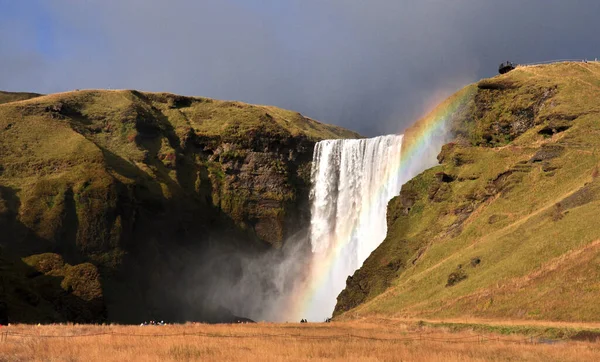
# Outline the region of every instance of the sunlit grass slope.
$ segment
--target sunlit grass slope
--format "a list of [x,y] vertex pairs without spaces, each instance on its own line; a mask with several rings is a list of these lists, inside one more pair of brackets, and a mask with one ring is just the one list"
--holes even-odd
[[5,103],[17,101],[24,100],[41,96],[41,94],[34,93],[20,92],[10,92],[0,91],[0,104]]
[[388,208],[388,237],[348,282],[347,287],[338,298],[336,314],[344,318],[374,315],[405,317],[465,317],[586,321],[600,320],[600,193],[600,63],[562,63],[541,66],[521,67],[505,75],[483,80],[476,84],[470,100],[450,121],[456,140],[443,147],[438,158],[441,164],[424,172],[404,185],[400,196],[391,201]]

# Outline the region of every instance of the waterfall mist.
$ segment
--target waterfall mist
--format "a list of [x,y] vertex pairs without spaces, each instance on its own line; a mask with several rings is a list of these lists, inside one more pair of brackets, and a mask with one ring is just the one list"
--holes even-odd
[[[311,214],[310,223],[307,228],[285,241],[282,248],[256,253],[246,253],[236,248],[224,250],[219,248],[203,253],[203,262],[195,262],[197,273],[187,273],[184,295],[191,300],[203,300],[208,309],[222,307],[233,314],[257,320],[280,321],[298,321],[303,318],[313,321],[321,322],[332,315],[339,294],[345,287],[347,278],[357,270],[386,237],[387,229],[386,215],[388,202],[400,193],[401,185],[424,170],[437,164],[436,156],[443,144],[449,142],[450,131],[443,125],[432,131],[419,136],[389,135],[366,139],[324,140],[315,144],[311,172],[310,210]],[[405,146],[405,154],[401,154],[404,142]]]

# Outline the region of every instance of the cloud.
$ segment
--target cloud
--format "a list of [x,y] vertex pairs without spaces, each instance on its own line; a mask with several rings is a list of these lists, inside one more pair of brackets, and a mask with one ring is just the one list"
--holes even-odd
[[593,0],[560,1],[546,0],[487,2],[472,0],[443,1],[439,0],[405,1],[377,0],[292,0],[283,2],[273,0],[163,1],[86,1],[59,0],[52,2],[38,2],[34,8],[11,6],[0,17],[0,88],[49,92],[80,88],[132,88],[155,91],[165,91],[275,105],[296,110],[319,120],[344,126],[370,136],[401,131],[419,117],[440,93],[447,95],[469,82],[495,74],[498,62],[508,59],[520,62],[565,58],[595,58],[600,42],[596,35],[600,30],[596,17],[600,12],[600,3]]

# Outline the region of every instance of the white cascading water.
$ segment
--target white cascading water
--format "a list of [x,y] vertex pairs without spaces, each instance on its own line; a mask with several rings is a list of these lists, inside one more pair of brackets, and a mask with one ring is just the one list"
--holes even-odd
[[311,191],[311,229],[310,233],[313,256],[313,291],[306,317],[311,320],[321,321],[330,316],[334,309],[337,295],[344,289],[347,277],[355,272],[384,239],[387,231],[386,214],[388,201],[399,194],[402,182],[399,170],[403,135],[388,135],[367,139],[345,140],[327,140],[319,142],[315,145],[311,177],[313,187]]

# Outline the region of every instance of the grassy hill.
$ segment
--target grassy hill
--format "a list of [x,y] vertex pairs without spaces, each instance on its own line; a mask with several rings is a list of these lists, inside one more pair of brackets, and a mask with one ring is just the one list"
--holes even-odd
[[410,318],[488,318],[575,321],[600,321],[600,218],[600,63],[560,63],[551,65],[520,67],[510,73],[481,81],[461,91],[470,94],[467,103],[456,111],[449,124],[455,136],[454,141],[444,146],[438,157],[440,165],[424,172],[404,185],[400,195],[391,201],[388,207],[388,236],[348,281],[346,289],[339,295],[335,313],[341,319],[375,316]]
[[[7,313],[12,321],[37,321],[42,310],[54,310],[42,320],[73,320],[73,315],[82,316],[81,321],[101,321],[107,314],[98,308],[98,303],[106,303],[109,320],[136,321],[153,318],[202,319],[202,315],[182,315],[192,310],[201,314],[203,299],[212,286],[202,278],[209,274],[222,277],[221,282],[238,277],[241,261],[224,252],[257,252],[281,247],[284,240],[298,231],[309,218],[308,201],[310,166],[314,142],[327,138],[358,137],[356,133],[320,123],[294,112],[272,107],[161,93],[149,93],[126,90],[85,90],[49,95],[0,93],[0,247],[0,318]],[[99,280],[102,286],[91,291],[81,290],[82,285],[95,285]],[[227,257],[224,263],[209,251],[218,250]],[[206,290],[193,296],[175,290]],[[183,275],[195,276],[194,280],[184,280]]]
[[20,92],[10,92],[0,91],[0,104],[29,99],[41,96],[41,94],[34,93]]

